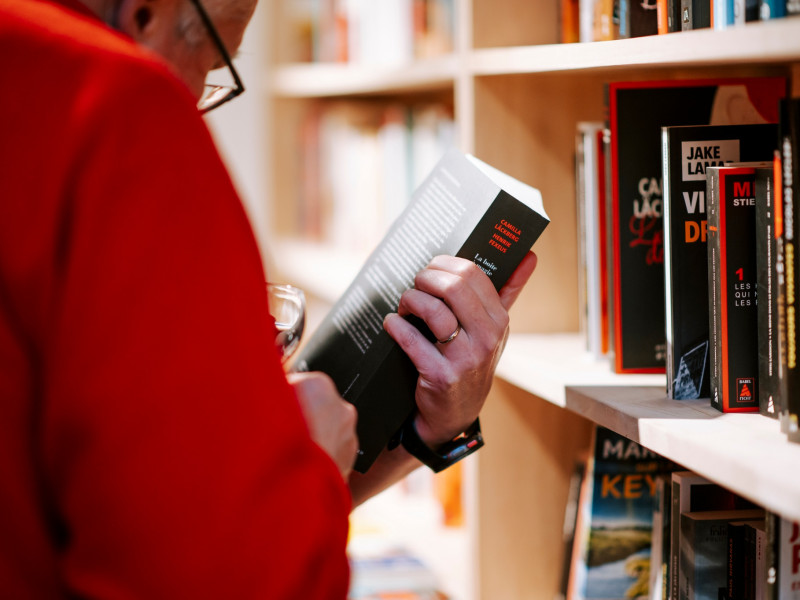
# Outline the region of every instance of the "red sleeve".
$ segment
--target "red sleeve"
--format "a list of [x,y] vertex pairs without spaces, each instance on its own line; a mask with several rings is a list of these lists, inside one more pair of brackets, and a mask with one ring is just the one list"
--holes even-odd
[[267,310],[263,272],[254,238],[240,203],[188,94],[171,78],[134,64],[88,75],[71,109],[70,124],[60,152],[69,160],[67,198],[46,219],[58,220],[52,301],[41,324],[43,376],[41,442],[46,485],[66,540],[60,562],[64,583],[75,596],[98,598],[252,598],[285,599],[345,598],[348,574],[345,550],[349,494],[333,463],[311,440],[271,344],[273,333]]

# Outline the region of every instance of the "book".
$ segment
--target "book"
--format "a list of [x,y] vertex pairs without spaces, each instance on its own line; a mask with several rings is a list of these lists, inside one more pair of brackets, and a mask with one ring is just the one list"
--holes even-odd
[[786,94],[786,78],[749,78],[612,82],[608,88],[608,114],[611,139],[611,194],[613,249],[611,269],[613,274],[614,366],[616,372],[665,372],[666,349],[663,250],[661,127],[678,125],[721,125],[751,123],[776,123],[778,119],[778,99]]
[[411,361],[382,327],[383,319],[388,313],[396,311],[401,294],[412,287],[416,273],[436,255],[447,254],[470,259],[489,276],[495,287],[499,290],[549,223],[539,191],[473,157],[453,150],[447,152],[413,195],[411,201],[370,255],[355,278],[301,350],[293,366],[298,371],[323,371],[332,378],[340,394],[358,410],[357,434],[360,446],[354,468],[362,473],[367,470],[414,409],[418,372]]
[[706,242],[706,168],[741,161],[769,160],[773,156],[777,142],[777,126],[770,124],[703,126],[678,126],[662,128],[664,252],[667,392],[671,399],[709,398],[709,353],[708,266]]
[[[584,457],[575,461],[573,472],[571,476],[565,509],[562,535],[563,549],[560,586],[555,596],[555,600],[566,600],[569,592],[571,568],[575,543],[576,532],[579,528],[580,516],[582,512],[581,499],[583,487],[586,480],[585,473],[588,458]],[[587,497],[583,491],[584,499]]]
[[[756,596],[756,590],[759,585],[759,576],[757,564],[757,548],[759,535],[763,534],[760,540],[762,556],[762,567],[764,566],[763,555],[763,544],[765,540],[764,518],[746,521],[729,521],[727,528],[727,582],[726,591],[728,600],[743,600],[757,598],[763,599],[763,596]],[[761,584],[766,584],[766,574],[764,570]]]
[[774,19],[782,18],[786,16],[786,0],[760,0],[759,7],[759,19],[764,21]]
[[679,598],[687,600],[718,600],[721,590],[727,590],[728,580],[728,524],[733,521],[746,521],[763,517],[764,511],[760,509],[689,512],[680,515],[680,589]]
[[681,14],[681,30],[684,31],[697,29],[708,28],[712,26],[711,0],[680,0]]
[[671,512],[671,474],[664,474],[659,476],[656,482],[656,488],[654,502],[651,547],[649,595],[650,600],[666,600],[668,596],[670,541],[671,526],[670,522]]
[[619,38],[631,38],[658,34],[658,25],[657,4],[656,0],[620,0],[619,29]]
[[[759,411],[758,388],[758,331],[755,226],[755,174],[757,166],[747,166],[738,162],[740,166],[712,167],[708,169],[707,192],[709,284],[709,310],[711,357],[710,367],[711,405],[722,412],[755,412]],[[770,163],[755,163],[765,168],[771,168]]]
[[608,353],[608,298],[605,175],[603,124],[596,122],[578,122],[576,136],[576,193],[579,253],[579,324],[586,341],[586,349],[594,356],[599,357]]
[[800,164],[798,164],[798,141],[800,137],[800,100],[792,99],[781,102],[780,135],[781,164],[780,191],[782,206],[785,275],[784,282],[783,304],[785,317],[785,380],[786,404],[784,408],[783,427],[791,441],[800,442],[800,369],[797,358],[798,328],[797,305],[798,289],[797,274],[800,267],[800,251],[797,252],[798,220],[794,218],[794,194],[800,187]]
[[759,169],[756,174],[755,190],[756,200],[756,248],[757,270],[757,297],[761,300],[757,303],[758,321],[759,408],[760,414],[777,419],[782,412],[784,375],[783,376],[781,332],[784,325],[780,324],[783,317],[779,301],[779,282],[783,276],[783,249],[781,219],[776,219],[776,206],[775,179],[779,161],[773,160],[773,169]]
[[800,600],[800,524],[784,518],[774,512],[767,512],[765,525],[766,543],[765,558],[767,576],[765,590],[767,600]]
[[690,471],[674,471],[672,475],[671,506],[670,517],[669,596],[670,600],[680,600],[680,582],[681,514],[689,512],[700,512],[718,510],[730,510],[756,508],[753,504],[701,475]]
[[583,515],[577,520],[570,585],[567,597],[571,599],[622,599],[629,597],[646,596],[649,592],[650,556],[654,501],[657,478],[675,468],[673,463],[621,435],[597,425],[594,431],[593,451],[586,469],[582,501]]

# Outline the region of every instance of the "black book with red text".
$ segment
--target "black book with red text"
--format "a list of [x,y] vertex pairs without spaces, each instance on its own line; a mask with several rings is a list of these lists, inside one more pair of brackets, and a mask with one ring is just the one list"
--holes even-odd
[[706,242],[706,168],[720,166],[733,162],[771,160],[777,145],[777,124],[752,125],[696,126],[666,127],[662,129],[664,220],[664,260],[666,303],[667,377],[668,397],[676,399],[709,398],[708,264]]
[[610,84],[608,90],[608,111],[611,139],[611,162],[613,255],[611,269],[613,274],[615,371],[665,373],[666,343],[662,202],[662,161],[660,137],[662,127],[682,125],[724,125],[750,123],[775,123],[778,119],[778,100],[786,94],[786,78],[732,78],[722,79],[617,82]]
[[293,366],[298,371],[323,371],[332,378],[340,394],[358,410],[357,433],[360,446],[354,469],[363,473],[369,468],[414,409],[418,373],[412,362],[382,327],[384,316],[397,310],[401,294],[413,286],[415,276],[435,255],[446,254],[470,259],[489,276],[496,289],[500,289],[549,223],[539,191],[476,159],[453,150],[447,153],[415,192],[410,203],[368,258],[360,271],[302,349]]
[[709,311],[711,362],[711,406],[723,412],[759,412],[757,280],[755,174],[757,168],[772,168],[771,161],[748,166],[742,163],[735,166],[709,168],[706,193],[708,225]]

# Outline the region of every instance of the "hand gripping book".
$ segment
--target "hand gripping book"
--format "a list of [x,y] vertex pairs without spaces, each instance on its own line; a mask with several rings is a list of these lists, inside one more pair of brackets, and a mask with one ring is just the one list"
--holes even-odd
[[664,373],[666,358],[662,184],[661,127],[681,125],[723,125],[749,123],[776,123],[778,119],[778,101],[786,92],[786,78],[717,78],[692,80],[612,82],[608,89],[608,113],[611,136],[611,194],[613,249],[611,269],[613,273],[615,371],[620,373],[635,372]]
[[706,168],[714,166],[722,166],[731,162],[768,160],[772,159],[777,143],[777,126],[770,124],[753,125],[691,126],[666,127],[662,129],[663,158],[664,260],[666,303],[667,381],[668,397],[675,399],[709,398],[709,385],[708,267],[706,241]]
[[490,277],[496,289],[501,288],[549,223],[539,191],[472,157],[450,150],[441,160],[412,196],[412,200],[365,262],[360,271],[305,345],[294,364],[295,371],[324,371],[333,379],[340,394],[358,410],[357,432],[360,446],[354,469],[362,473],[367,470],[414,409],[418,373],[411,361],[382,327],[384,316],[397,310],[401,294],[412,287],[415,275],[436,255],[445,254],[470,259]]

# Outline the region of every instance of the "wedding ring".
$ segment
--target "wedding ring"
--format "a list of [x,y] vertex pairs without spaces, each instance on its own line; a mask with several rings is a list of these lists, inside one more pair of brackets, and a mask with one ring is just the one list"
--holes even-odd
[[461,326],[460,323],[459,323],[453,333],[449,335],[446,339],[441,340],[437,340],[438,343],[443,345],[451,342],[457,337],[461,330]]

